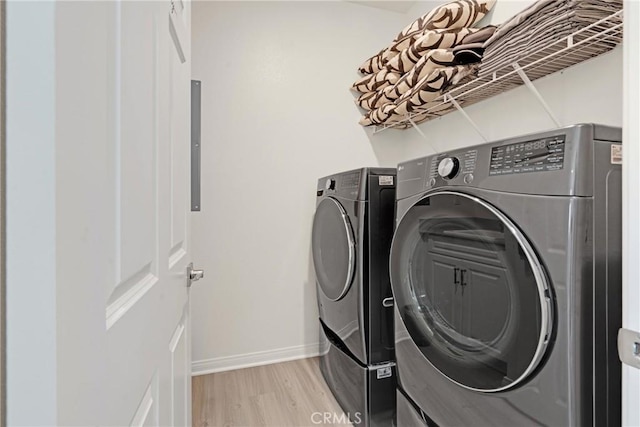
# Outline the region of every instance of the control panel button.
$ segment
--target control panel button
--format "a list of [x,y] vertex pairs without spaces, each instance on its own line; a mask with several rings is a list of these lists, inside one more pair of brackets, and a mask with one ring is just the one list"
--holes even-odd
[[435,178],[430,178],[428,181],[427,186],[431,188],[431,187],[435,186],[436,182]]
[[325,183],[325,189],[328,190],[333,190],[335,189],[335,185],[336,183],[334,179],[327,179]]
[[467,185],[468,184],[472,182],[474,178],[473,174],[468,174],[464,176],[464,181]]
[[459,170],[459,162],[457,158],[453,157],[447,157],[440,161],[438,168],[438,172],[441,177],[445,179],[449,179],[454,178],[457,174]]

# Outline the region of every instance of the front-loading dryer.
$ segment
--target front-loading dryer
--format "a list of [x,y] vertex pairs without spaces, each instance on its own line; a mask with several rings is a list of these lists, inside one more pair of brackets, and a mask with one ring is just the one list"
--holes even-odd
[[316,275],[320,330],[329,343],[329,351],[320,357],[320,369],[329,387],[351,421],[356,425],[371,426],[386,426],[391,424],[395,411],[395,392],[396,382],[394,357],[393,306],[388,270],[389,251],[393,234],[396,170],[388,168],[363,168],[319,178],[316,196],[317,201],[312,233],[312,255]]
[[621,130],[597,125],[578,125],[457,150],[399,164],[398,171],[396,228],[390,256],[390,274],[396,306],[396,353],[398,376],[398,425],[479,426],[510,426],[533,425],[556,426],[620,425],[620,367],[616,350],[616,333],[621,324]]

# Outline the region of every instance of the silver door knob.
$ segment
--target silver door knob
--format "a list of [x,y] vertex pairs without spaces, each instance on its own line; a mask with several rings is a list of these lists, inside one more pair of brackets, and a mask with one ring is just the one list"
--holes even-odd
[[187,287],[191,287],[192,283],[201,279],[204,277],[204,270],[195,270],[193,267],[193,263],[190,263],[187,267]]

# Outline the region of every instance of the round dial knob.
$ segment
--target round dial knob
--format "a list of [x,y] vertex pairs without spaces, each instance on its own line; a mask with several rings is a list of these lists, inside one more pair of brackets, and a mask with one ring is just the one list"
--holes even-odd
[[327,179],[325,183],[325,189],[328,190],[334,190],[335,188],[335,180],[333,179]]
[[453,157],[447,157],[440,161],[438,167],[438,171],[439,175],[445,179],[450,179],[456,176],[458,172],[459,168],[459,162],[457,158]]

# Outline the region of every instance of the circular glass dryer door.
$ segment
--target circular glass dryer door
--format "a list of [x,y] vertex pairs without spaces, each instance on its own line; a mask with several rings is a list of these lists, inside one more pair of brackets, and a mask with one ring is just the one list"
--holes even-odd
[[495,392],[509,389],[524,381],[542,360],[549,340],[553,323],[553,308],[546,276],[534,250],[514,224],[493,206],[476,197],[451,191],[441,191],[427,195],[408,210],[398,226],[391,249],[390,272],[395,302],[410,336],[431,365],[452,381],[466,388],[484,392]]
[[344,208],[335,198],[327,197],[317,207],[313,223],[312,240],[312,255],[318,283],[323,293],[330,299],[334,301],[340,300],[348,291],[354,276],[356,264],[355,242],[352,228],[347,214]]

